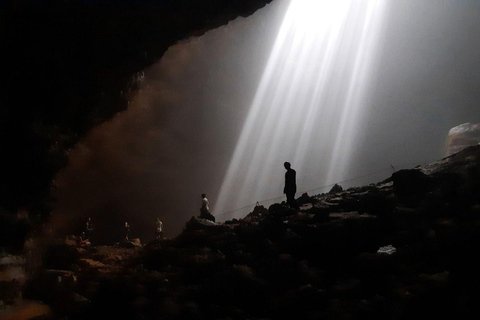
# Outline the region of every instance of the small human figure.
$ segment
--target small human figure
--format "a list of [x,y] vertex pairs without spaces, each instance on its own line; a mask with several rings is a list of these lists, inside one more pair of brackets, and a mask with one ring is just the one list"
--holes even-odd
[[287,170],[285,174],[285,179],[284,194],[286,194],[287,199],[287,203],[290,207],[298,210],[300,208],[299,207],[295,199],[296,187],[296,172],[295,170],[291,168],[291,164],[289,162],[285,162],[284,165],[285,169]]
[[214,222],[215,222],[215,217],[210,213],[209,208],[209,201],[206,196],[207,195],[203,193],[201,196],[202,198],[202,202],[200,210],[200,217],[204,219],[210,220]]
[[81,232],[80,236],[78,237],[77,244],[80,247],[86,247],[90,245],[91,244],[87,237],[86,236],[85,232]]
[[207,198],[206,199],[206,194],[203,193],[201,196],[202,197],[202,201],[201,210],[200,208],[201,213],[205,213],[209,212],[209,202]]
[[125,221],[125,240],[127,241],[129,240],[130,226],[127,221],[126,223]]
[[85,230],[86,239],[92,240],[91,239],[93,232],[93,226],[90,216],[87,220],[86,225],[86,232]]
[[163,235],[163,222],[158,218],[156,218],[155,223],[155,238],[158,239],[162,239]]

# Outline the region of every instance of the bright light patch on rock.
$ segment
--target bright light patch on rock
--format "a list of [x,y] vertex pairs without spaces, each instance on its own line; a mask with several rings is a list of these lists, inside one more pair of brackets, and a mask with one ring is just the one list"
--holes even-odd
[[450,129],[448,134],[447,141],[447,157],[462,150],[470,146],[476,145],[480,143],[480,124],[465,123]]

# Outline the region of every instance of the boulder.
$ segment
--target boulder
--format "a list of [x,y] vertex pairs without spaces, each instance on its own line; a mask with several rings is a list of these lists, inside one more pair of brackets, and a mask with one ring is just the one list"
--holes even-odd
[[340,185],[336,184],[335,184],[329,192],[329,194],[334,194],[340,192],[344,191],[343,190],[343,189]]
[[294,215],[298,212],[297,211],[289,207],[277,203],[271,205],[268,210],[270,214],[276,217],[287,217],[293,215]]
[[224,224],[216,223],[208,219],[205,219],[191,216],[193,217],[186,223],[185,230],[186,232],[197,230],[212,230],[214,229],[220,231],[230,231],[230,228]]
[[297,199],[296,200],[298,205],[301,206],[307,204],[312,203],[316,200],[307,194],[309,193],[304,193]]
[[209,220],[213,222],[215,222],[215,217],[208,211],[201,211],[201,213],[200,218],[202,219]]
[[475,145],[480,144],[480,124],[465,123],[450,129],[447,138],[447,157],[462,150],[467,147]]
[[[263,216],[269,213],[269,211],[262,205],[257,204],[254,208],[255,209],[244,218],[240,220],[248,222],[258,222],[261,218]],[[232,219],[235,220],[237,219]]]
[[392,176],[394,193],[401,196],[419,194],[423,194],[428,190],[429,184],[429,177],[419,170],[411,169],[409,170],[402,170],[395,172]]

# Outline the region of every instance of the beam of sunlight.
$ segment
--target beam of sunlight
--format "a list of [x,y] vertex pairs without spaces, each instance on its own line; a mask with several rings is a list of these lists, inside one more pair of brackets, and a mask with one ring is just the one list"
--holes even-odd
[[367,100],[382,21],[385,4],[384,0],[292,0],[289,5],[241,133],[220,191],[214,210],[215,215],[221,220],[239,217],[239,214],[225,215],[221,214],[258,201],[282,196],[284,168],[282,163],[289,160],[297,171],[297,183],[299,192],[345,179],[345,173],[351,160],[350,151],[359,132],[363,109]]

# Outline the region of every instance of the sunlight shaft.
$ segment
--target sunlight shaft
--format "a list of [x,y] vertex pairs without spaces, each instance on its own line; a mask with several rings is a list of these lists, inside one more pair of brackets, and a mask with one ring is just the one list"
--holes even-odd
[[[214,212],[222,220],[238,217],[234,215],[221,216],[225,212],[262,200],[281,196],[283,187],[283,161],[290,161],[297,172],[298,192],[343,179],[350,160],[350,151],[355,140],[369,88],[382,20],[384,0],[295,0],[291,1],[249,111],[220,191]],[[240,187],[240,192],[232,193]]]

